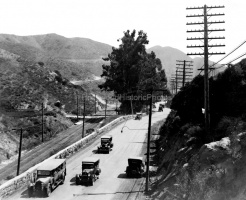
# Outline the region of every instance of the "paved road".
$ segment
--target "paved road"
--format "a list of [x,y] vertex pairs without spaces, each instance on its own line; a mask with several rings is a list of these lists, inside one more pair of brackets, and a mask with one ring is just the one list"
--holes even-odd
[[[99,139],[98,139],[86,148],[82,150],[67,160],[67,176],[64,184],[59,186],[52,192],[50,197],[45,199],[55,200],[59,199],[66,200],[76,199],[91,200],[126,200],[141,199],[145,185],[145,178],[126,178],[125,171],[127,164],[127,158],[130,156],[143,156],[146,151],[146,141],[148,122],[148,117],[146,116],[139,120],[129,120],[113,129],[109,132],[113,137],[114,146],[110,154],[97,154],[95,150],[99,144]],[[93,186],[77,186],[75,183],[75,175],[81,172],[81,162],[83,158],[88,156],[100,158],[100,165],[102,172],[99,179],[95,182]],[[7,199],[27,199],[31,200],[40,198],[28,198],[26,188],[25,190],[18,192]],[[163,112],[154,113],[152,117],[152,123],[165,118],[169,112],[169,110],[165,108]],[[121,131],[123,126],[127,126],[123,130],[123,134]],[[138,129],[147,129],[145,130],[136,130]]]

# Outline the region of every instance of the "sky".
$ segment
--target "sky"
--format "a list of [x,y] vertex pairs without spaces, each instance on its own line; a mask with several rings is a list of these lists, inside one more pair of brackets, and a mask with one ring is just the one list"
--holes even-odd
[[[225,6],[225,8],[213,9],[209,10],[208,13],[224,13],[224,16],[211,17],[209,20],[214,21],[226,21],[222,24],[213,24],[208,28],[217,29],[217,27],[226,31],[214,32],[209,36],[225,36],[225,40],[211,40],[208,44],[225,44],[227,47],[218,47],[210,49],[210,52],[225,52],[225,55],[215,55],[209,58],[214,62],[218,61],[246,40],[246,26],[244,23],[246,19],[246,0],[162,0],[0,0],[0,5],[1,9],[0,16],[0,33],[17,35],[21,36],[34,35],[53,33],[69,38],[77,37],[86,38],[118,47],[120,43],[116,40],[122,37],[124,31],[135,29],[137,31],[143,30],[147,34],[149,41],[148,48],[158,45],[163,47],[168,46],[181,50],[185,53],[201,51],[203,49],[188,49],[186,46],[191,44],[202,45],[201,41],[191,42],[187,40],[187,37],[202,37],[202,33],[187,33],[186,30],[197,29],[204,29],[200,26],[189,26],[185,24],[188,22],[197,22],[203,20],[202,18],[187,18],[186,15],[197,14],[203,14],[203,10],[186,10],[187,7],[208,6]],[[220,62],[222,64],[229,62],[246,52],[246,43],[229,56]],[[240,61],[240,59],[233,62]]]

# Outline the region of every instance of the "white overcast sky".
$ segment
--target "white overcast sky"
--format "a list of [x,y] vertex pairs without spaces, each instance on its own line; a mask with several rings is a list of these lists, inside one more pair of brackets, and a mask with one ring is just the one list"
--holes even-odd
[[[189,29],[201,29],[204,27],[194,26],[188,26],[185,24],[189,21],[195,22],[201,20],[198,18],[188,19],[185,15],[196,14],[202,14],[202,10],[186,10],[186,7],[203,6],[203,5],[212,6],[224,5],[226,8],[218,9],[211,9],[208,13],[225,13],[225,16],[211,17],[211,21],[225,20],[225,24],[213,25],[209,28],[225,28],[224,32],[213,33],[214,36],[225,36],[226,40],[214,40],[209,43],[224,43],[227,47],[217,48],[212,48],[210,52],[224,52],[227,54],[240,44],[246,39],[246,0],[147,0],[0,0],[0,33],[12,34],[21,36],[54,33],[70,38],[77,37],[88,38],[117,47],[120,43],[116,40],[122,37],[125,30],[142,30],[147,33],[149,41],[148,48],[158,45],[163,47],[170,46],[178,49],[186,53],[193,51],[198,51],[198,49],[187,49],[186,46],[194,43],[186,40],[187,37],[202,36],[201,33],[193,34],[185,33]],[[243,53],[246,53],[246,43],[237,51],[221,62],[222,63],[232,60]],[[223,56],[212,56],[210,59],[216,62]],[[202,44],[199,40],[195,44]]]

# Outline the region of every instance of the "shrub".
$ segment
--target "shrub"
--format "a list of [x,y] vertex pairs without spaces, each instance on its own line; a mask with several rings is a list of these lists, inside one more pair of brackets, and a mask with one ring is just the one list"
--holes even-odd
[[56,153],[55,149],[52,149],[49,154],[50,157],[54,155]]
[[6,178],[6,180],[10,180],[14,178],[16,176],[12,175],[8,175]]

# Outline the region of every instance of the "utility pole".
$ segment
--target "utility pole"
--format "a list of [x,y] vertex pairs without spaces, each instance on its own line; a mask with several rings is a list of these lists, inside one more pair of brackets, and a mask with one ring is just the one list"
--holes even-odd
[[44,142],[44,103],[42,103],[42,142]]
[[[133,109],[132,102],[132,98],[130,99],[131,109],[131,113],[133,116]],[[131,95],[131,97],[132,97],[132,96]]]
[[84,94],[84,104],[83,115],[83,119],[82,132],[82,138],[84,138],[84,132],[85,126],[84,128],[85,124],[85,111],[86,105],[85,101],[86,99]]
[[170,79],[170,82],[171,92],[173,96],[175,93],[175,79]]
[[149,189],[149,173],[150,157],[150,142],[151,130],[151,126],[152,110],[152,103],[153,95],[153,91],[162,91],[163,93],[168,90],[164,89],[151,89],[150,92],[150,102],[149,107],[150,105],[149,112],[149,116],[148,131],[147,148],[147,159],[146,176],[146,185],[145,189],[147,193]]
[[79,120],[78,121],[79,116],[78,118],[79,112],[79,107],[78,94],[77,95],[77,123]]
[[[179,66],[183,66],[182,68],[178,67],[175,68],[178,70],[182,70],[177,72],[181,72],[182,74],[182,87],[184,87],[186,82],[187,78],[192,77],[192,73],[194,72],[190,71],[185,71],[188,70],[192,70],[192,68],[186,66],[186,63],[189,64],[193,62],[194,61],[181,60],[177,60],[178,63],[175,65]],[[183,64],[180,63],[183,62]],[[190,64],[189,66],[191,66]]]
[[[143,90],[139,89],[142,91],[150,92],[149,110],[149,117],[148,128],[147,145],[147,153],[146,170],[146,180],[145,191],[148,192],[149,188],[149,172],[150,156],[150,144],[151,128],[152,111],[153,93],[155,91],[162,91],[164,96],[164,92],[168,91],[167,90],[166,88],[164,89],[152,89],[154,88],[150,89]],[[133,93],[131,90],[130,94],[132,95]]]
[[19,145],[19,153],[18,157],[17,172],[17,177],[19,175],[20,167],[21,155],[22,145],[22,141],[23,129],[21,128],[19,129],[11,129],[14,130],[20,130],[20,134]]
[[178,75],[178,71],[176,68],[175,75],[172,75],[171,80],[174,84],[175,85],[174,92],[176,95],[179,88],[180,90],[179,85],[180,81],[180,77]]
[[107,101],[109,100],[105,99],[105,118],[106,120],[106,116],[107,106]]
[[95,95],[95,115],[97,111],[97,106],[96,108],[97,103],[96,94]]
[[151,124],[152,108],[152,100],[153,90],[150,91],[151,96],[150,94],[149,114],[149,118],[148,131],[147,148],[147,161],[146,176],[146,192],[148,192],[149,188],[149,168],[150,160],[149,162],[150,152],[150,142],[151,128]]
[[187,55],[203,55],[204,57],[204,96],[205,118],[205,129],[207,134],[209,134],[210,128],[210,113],[209,94],[209,85],[208,68],[209,70],[208,61],[208,56],[211,55],[215,55],[226,54],[223,52],[212,52],[210,53],[208,48],[217,47],[222,47],[226,45],[220,44],[215,44],[209,45],[208,42],[209,41],[213,39],[225,39],[225,37],[208,36],[210,33],[218,31],[225,31],[225,29],[208,29],[208,24],[210,25],[209,26],[213,24],[226,23],[223,21],[208,21],[208,17],[217,16],[222,16],[225,14],[210,14],[209,15],[208,10],[216,8],[224,8],[224,6],[208,6],[204,5],[203,7],[195,7],[185,8],[188,10],[195,10],[193,9],[203,10],[203,14],[193,15],[189,15],[185,17],[198,17],[203,18],[203,21],[194,23],[187,23],[187,25],[203,25],[203,30],[188,30],[187,33],[201,32],[205,33],[203,38],[191,38],[187,38],[187,40],[203,40],[203,45],[195,45],[187,46],[187,48],[203,48],[204,52],[200,53],[187,53]]

